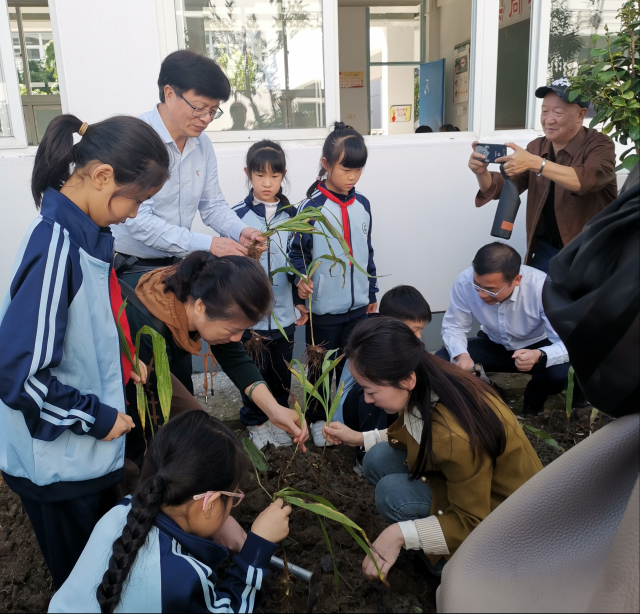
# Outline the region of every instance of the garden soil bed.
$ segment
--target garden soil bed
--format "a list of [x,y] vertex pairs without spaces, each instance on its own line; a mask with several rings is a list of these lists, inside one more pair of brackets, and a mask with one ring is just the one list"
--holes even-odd
[[[390,587],[365,580],[361,572],[363,553],[341,526],[330,522],[326,523],[341,575],[339,593],[333,592],[333,570],[322,572],[322,557],[328,554],[317,517],[309,512],[295,508],[291,520],[291,534],[283,546],[289,561],[316,573],[319,580],[315,588],[315,612],[435,612],[435,591],[439,581],[429,574],[418,558],[403,552],[388,577]],[[327,448],[322,464],[322,451],[310,444],[307,455],[299,453],[284,476],[283,471],[290,458],[291,450],[266,450],[270,470],[262,475],[262,483],[271,493],[284,486],[292,486],[302,491],[325,495],[335,506],[363,528],[372,541],[386,525],[375,511],[373,487],[355,472],[352,451],[345,448]],[[0,612],[45,612],[52,593],[52,584],[27,517],[18,498],[0,480]],[[558,396],[549,400],[544,414],[525,421],[549,434],[566,450],[589,436],[591,408],[576,410],[573,420],[568,421],[563,409],[564,397]],[[258,611],[265,612],[306,612],[309,592],[308,585],[295,578],[285,582],[280,571],[274,569],[265,583],[265,600]],[[246,498],[234,514],[247,530],[255,517],[268,502],[267,496],[252,478],[245,485]],[[544,465],[562,454],[527,432]],[[521,395],[516,393],[508,400],[515,410],[521,402]],[[245,435],[236,421],[228,424],[240,435]],[[597,428],[610,420],[601,417],[593,427]],[[282,548],[276,554],[282,558]]]

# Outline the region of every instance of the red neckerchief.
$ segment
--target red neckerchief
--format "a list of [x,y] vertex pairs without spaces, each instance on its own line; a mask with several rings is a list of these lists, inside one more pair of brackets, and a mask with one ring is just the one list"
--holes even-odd
[[343,236],[348,246],[349,246],[350,254],[353,258],[353,255],[350,238],[349,219],[347,208],[350,205],[356,200],[355,190],[352,197],[347,202],[343,202],[337,197],[323,186],[319,184],[317,189],[330,200],[340,206],[342,216]]
[[[123,302],[121,295],[121,290],[116,276],[115,269],[111,268],[109,283],[110,299],[111,306],[114,318],[118,318],[118,313]],[[125,311],[123,311],[120,318],[120,324],[123,331],[132,356],[135,352],[134,344],[132,343],[130,329]],[[131,373],[132,365],[121,350],[123,375],[125,384],[129,381]]]

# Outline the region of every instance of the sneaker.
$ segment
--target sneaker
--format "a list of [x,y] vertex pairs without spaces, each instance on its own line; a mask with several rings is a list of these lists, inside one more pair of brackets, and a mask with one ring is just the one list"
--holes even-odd
[[271,438],[271,431],[267,423],[258,425],[247,426],[250,439],[259,450],[265,448],[268,443],[272,443]]
[[324,437],[322,433],[322,429],[326,422],[324,421],[319,421],[312,424],[310,428],[311,433],[314,443],[316,447],[332,446],[333,444],[329,443]]
[[272,438],[271,441],[275,447],[289,447],[293,445],[293,439],[288,433],[276,426],[272,423],[269,420],[266,424],[270,430]]

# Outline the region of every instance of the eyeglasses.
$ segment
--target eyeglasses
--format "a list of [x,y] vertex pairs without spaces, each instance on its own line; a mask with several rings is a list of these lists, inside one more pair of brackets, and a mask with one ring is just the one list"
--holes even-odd
[[237,501],[233,501],[232,507],[235,507],[241,503],[245,496],[243,492],[239,490],[238,492],[214,491],[209,491],[205,493],[193,496],[193,499],[196,500],[204,499],[203,504],[203,511],[205,510],[208,502],[212,496],[219,493],[219,494],[229,496],[227,497],[237,498]]
[[192,108],[192,115],[197,118],[203,118],[207,115],[211,116],[211,120],[215,120],[220,118],[224,113],[222,109],[218,109],[214,111],[210,111],[206,109],[196,107],[186,100],[182,94],[176,92],[177,95],[187,104]]
[[493,292],[479,286],[472,281],[470,283],[477,292],[483,292],[494,298],[498,296],[509,284],[507,284],[501,288],[501,289],[496,292]]

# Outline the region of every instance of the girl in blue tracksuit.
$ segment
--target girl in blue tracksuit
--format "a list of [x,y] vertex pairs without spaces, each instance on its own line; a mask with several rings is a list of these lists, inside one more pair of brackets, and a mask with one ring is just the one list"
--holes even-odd
[[[293,338],[296,324],[300,326],[305,324],[307,317],[303,299],[299,298],[293,282],[293,276],[282,271],[273,275],[272,286],[274,297],[273,312],[253,327],[253,332],[261,337],[261,344],[251,352],[265,382],[280,405],[287,407],[291,382],[291,374],[287,368],[293,354]],[[233,208],[239,218],[251,227],[265,229],[295,216],[296,211],[283,193],[282,184],[286,175],[286,156],[280,145],[268,140],[263,140],[251,146],[247,154],[245,172],[252,187],[247,197]],[[243,393],[243,406],[240,412],[240,420],[247,428],[251,439],[260,450],[268,443],[272,443],[275,447],[292,445],[291,437],[269,421],[267,416]],[[271,237],[269,249],[261,254],[260,262],[270,278],[273,271],[288,266],[286,255],[291,232],[280,231]],[[242,339],[249,343],[253,333],[249,330]],[[295,311],[295,303],[303,315],[298,321]],[[285,333],[285,337],[274,320],[273,314]]]
[[[369,273],[369,277],[350,264],[337,240],[329,239],[333,252],[346,263],[346,280],[342,276],[342,267],[332,267],[332,260],[323,260],[310,281],[299,281],[297,287],[300,298],[307,299],[312,292],[313,336],[316,345],[322,345],[327,350],[338,349],[337,354],[341,354],[352,328],[369,313],[375,313],[377,306],[376,295],[378,291],[371,238],[372,217],[369,201],[354,188],[360,178],[367,159],[367,150],[363,137],[354,129],[337,121],[323,146],[320,175],[307,192],[307,199],[300,204],[299,212],[310,206],[322,208],[325,215],[331,223],[339,221],[344,237],[356,262]],[[289,252],[289,258],[299,272],[304,275],[311,261],[327,253],[328,248],[324,237],[295,233]],[[316,445],[324,445],[325,441],[322,435],[323,417],[322,408],[317,404],[308,409],[306,416]],[[307,323],[306,342],[311,344],[311,328]],[[342,364],[336,368],[336,378],[340,379]],[[313,382],[318,374],[309,373]]]
[[[72,573],[50,603],[49,612],[205,612],[252,612],[259,602],[261,589],[271,557],[277,548],[277,543],[288,535],[290,507],[278,500],[265,509],[254,522],[247,535],[230,515],[231,509],[240,503],[245,495],[237,488],[248,467],[247,460],[237,438],[228,428],[205,412],[194,410],[176,417],[159,430],[149,446],[142,469],[141,481],[132,498],[126,498],[100,520]],[[227,547],[237,552],[223,582],[216,585],[216,570],[226,559],[229,553]]]
[[[169,155],[159,135],[143,121],[132,117],[114,117],[89,126],[71,115],[62,115],[51,121],[36,153],[31,184],[32,193],[40,213],[27,232],[16,257],[9,288],[0,309],[0,467],[5,483],[20,496],[57,589],[61,586],[75,564],[111,492],[124,479],[124,436],[134,424],[126,414],[124,386],[130,375],[132,365],[122,359],[116,319],[122,300],[113,268],[113,239],[108,226],[135,216],[140,203],[159,191],[168,175]],[[120,320],[131,349],[129,330],[125,317]],[[80,141],[74,146],[74,133],[80,134]]]

